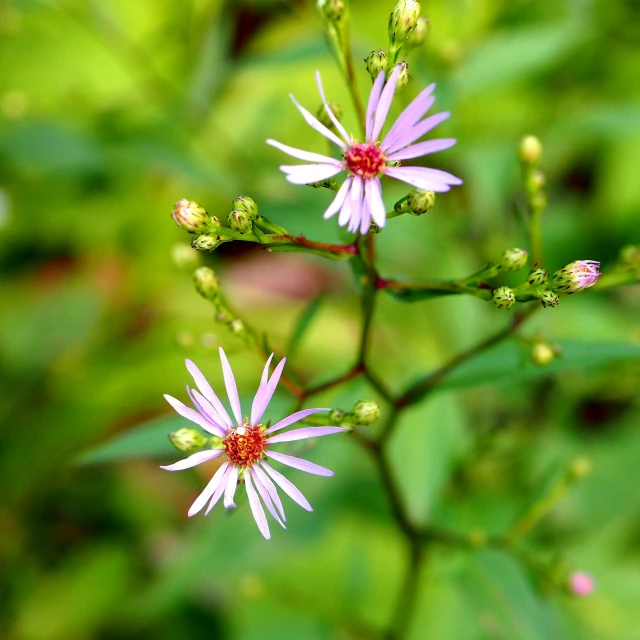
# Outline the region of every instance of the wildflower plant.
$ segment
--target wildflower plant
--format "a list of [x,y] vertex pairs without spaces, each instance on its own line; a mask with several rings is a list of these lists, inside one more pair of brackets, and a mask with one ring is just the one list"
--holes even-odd
[[[388,624],[388,637],[402,637],[414,613],[416,580],[432,543],[465,550],[490,547],[503,549],[528,568],[541,586],[582,595],[591,591],[593,583],[563,564],[562,569],[533,557],[522,540],[589,470],[588,460],[568,460],[564,474],[550,485],[501,533],[449,531],[412,518],[389,454],[389,444],[404,411],[422,402],[461,367],[502,342],[516,337],[530,366],[548,367],[563,356],[560,349],[525,334],[528,320],[535,314],[553,314],[556,306],[572,302],[565,296],[594,287],[596,291],[636,281],[640,273],[637,247],[624,248],[620,262],[601,274],[599,256],[575,260],[560,269],[544,260],[541,221],[547,202],[544,176],[540,170],[544,148],[536,136],[526,136],[513,156],[519,156],[523,177],[523,217],[526,233],[513,241],[520,247],[501,247],[494,259],[469,275],[444,279],[410,279],[381,273],[377,252],[384,249],[384,230],[398,215],[425,215],[436,205],[446,208],[450,189],[465,189],[462,178],[441,168],[439,152],[455,146],[455,138],[424,138],[449,117],[448,111],[428,115],[438,95],[435,84],[413,90],[405,57],[428,37],[428,23],[417,0],[400,0],[391,11],[388,24],[389,42],[386,49],[375,48],[360,66],[355,63],[349,43],[350,4],[345,0],[318,0],[324,31],[347,86],[361,131],[351,132],[344,127],[338,108],[325,93],[319,73],[315,77],[321,102],[319,112],[292,99],[303,120],[320,135],[317,148],[306,150],[269,138],[265,142],[301,163],[279,166],[289,184],[318,187],[331,192],[329,204],[305,215],[332,218],[351,235],[344,243],[332,244],[289,233],[248,195],[233,199],[230,213],[209,214],[202,205],[182,198],[173,209],[173,220],[191,236],[192,248],[210,253],[226,242],[250,242],[271,251],[296,251],[349,262],[356,278],[361,310],[360,330],[343,373],[317,386],[300,385],[301,376],[284,374],[285,355],[278,346],[272,349],[257,321],[240,316],[224,294],[225,284],[208,266],[198,267],[194,274],[195,290],[211,303],[217,323],[242,345],[266,360],[250,412],[243,413],[239,398],[249,390],[238,390],[226,353],[220,350],[228,407],[191,360],[186,364],[197,388],[186,388],[192,407],[171,396],[166,398],[176,412],[193,424],[171,434],[172,443],[188,457],[161,467],[169,471],[185,470],[213,460],[219,464],[187,515],[209,514],[220,501],[227,509],[236,508],[235,495],[242,484],[257,527],[266,539],[271,536],[266,513],[284,528],[286,515],[281,492],[310,512],[311,505],[289,478],[291,468],[320,476],[333,475],[328,469],[278,449],[279,445],[333,434],[345,446],[361,446],[373,459],[394,520],[408,547],[410,560],[402,588],[396,595],[395,612]],[[470,297],[492,309],[498,323],[507,316],[507,323],[481,341],[460,352],[436,370],[426,372],[398,393],[371,363],[370,350],[376,306],[382,294],[404,303],[453,295]],[[305,408],[315,397],[359,378],[365,381],[378,401],[366,397],[352,407]],[[278,416],[273,426],[261,421],[278,384],[293,398],[291,412]],[[418,91],[393,122],[389,119],[398,92]],[[392,179],[408,185],[405,196],[390,204],[385,185]],[[373,81],[366,104],[361,101],[357,83],[360,75]],[[333,145],[329,154],[323,153],[322,137]],[[275,470],[273,461],[290,468]],[[332,491],[329,481],[318,490]],[[456,128],[454,112],[450,127]]]

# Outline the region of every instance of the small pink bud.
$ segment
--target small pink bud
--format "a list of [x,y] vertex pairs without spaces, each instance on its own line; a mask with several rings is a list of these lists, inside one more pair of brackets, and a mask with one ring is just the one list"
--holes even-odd
[[586,572],[574,572],[569,579],[569,589],[572,594],[576,596],[582,597],[590,595],[595,588],[595,580],[593,576]]

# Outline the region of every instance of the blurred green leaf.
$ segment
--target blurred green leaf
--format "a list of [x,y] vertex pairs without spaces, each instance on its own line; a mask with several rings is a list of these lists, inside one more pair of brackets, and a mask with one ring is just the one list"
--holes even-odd
[[289,358],[293,358],[307,330],[316,316],[325,297],[321,294],[311,300],[311,302],[303,309],[293,330],[290,337],[288,347],[286,353]]

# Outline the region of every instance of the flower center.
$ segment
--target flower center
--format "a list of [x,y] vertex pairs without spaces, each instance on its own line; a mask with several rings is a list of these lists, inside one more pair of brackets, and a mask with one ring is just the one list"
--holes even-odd
[[262,458],[265,449],[267,444],[263,429],[258,426],[252,426],[245,422],[242,426],[232,429],[222,442],[225,452],[230,462],[241,467],[249,467]]
[[375,143],[364,143],[354,142],[345,153],[344,158],[347,169],[353,174],[358,175],[366,179],[374,178],[378,173],[382,172],[386,166],[386,160],[381,149],[377,147]]

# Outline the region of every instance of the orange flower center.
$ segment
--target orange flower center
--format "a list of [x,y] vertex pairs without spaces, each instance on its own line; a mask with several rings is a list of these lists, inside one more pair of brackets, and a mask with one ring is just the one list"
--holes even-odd
[[363,143],[355,142],[351,146],[345,153],[344,158],[347,169],[352,173],[366,179],[372,178],[383,172],[386,166],[386,160],[382,151],[377,147],[375,143]]
[[252,426],[245,422],[245,424],[230,431],[224,439],[222,443],[226,454],[230,462],[238,466],[245,467],[249,467],[262,458],[265,449],[267,444],[263,429],[259,426]]

